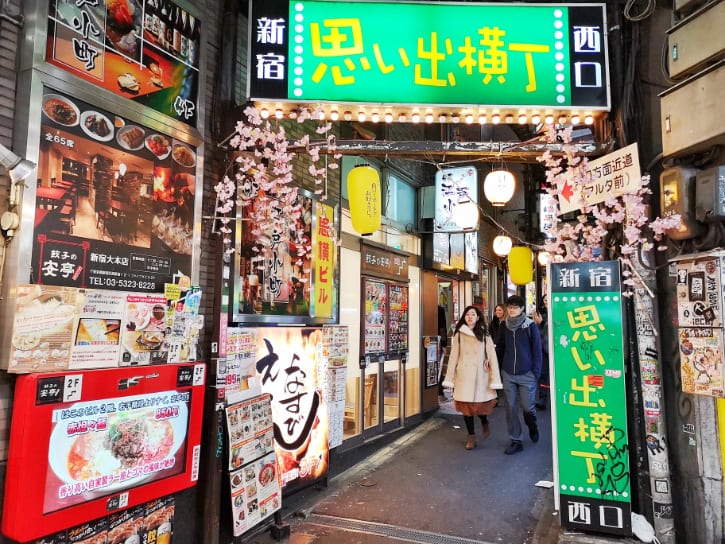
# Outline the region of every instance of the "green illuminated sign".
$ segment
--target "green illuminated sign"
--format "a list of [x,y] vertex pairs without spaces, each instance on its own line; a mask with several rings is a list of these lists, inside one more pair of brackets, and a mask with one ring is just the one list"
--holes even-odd
[[475,104],[597,108],[608,109],[609,105],[604,5],[443,4],[439,3],[292,1],[284,9],[277,0],[255,2],[252,9],[250,63],[250,98],[255,99],[284,99],[307,102],[463,105]]
[[556,403],[556,444],[562,516],[562,523],[571,528],[628,535],[630,527],[630,480],[625,379],[622,332],[622,307],[619,262],[607,262],[552,264],[551,269],[552,294],[550,299],[554,364],[554,398]]

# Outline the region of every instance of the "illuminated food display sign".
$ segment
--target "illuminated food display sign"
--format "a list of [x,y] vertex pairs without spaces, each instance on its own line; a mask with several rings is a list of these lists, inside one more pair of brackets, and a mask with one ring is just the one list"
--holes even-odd
[[332,323],[336,320],[338,304],[337,277],[338,252],[336,243],[338,224],[336,208],[312,198],[308,192],[299,189],[293,211],[283,210],[277,200],[257,187],[240,187],[240,193],[245,195],[236,236],[237,250],[235,254],[238,273],[235,278],[235,294],[232,305],[233,321],[248,323],[283,323],[316,324]]
[[610,105],[604,4],[483,4],[403,2],[350,2],[265,0],[253,2],[250,20],[249,95],[254,101],[281,100],[307,103],[324,102],[388,104],[461,105],[486,104],[496,106],[567,109],[608,110]]
[[80,525],[192,486],[198,480],[205,369],[204,364],[167,364],[145,371],[133,368],[78,371],[69,373],[28,374],[18,377],[14,402],[8,460],[6,490],[2,520],[3,534],[23,542]]
[[172,2],[157,0],[109,0],[77,2],[54,0],[50,5],[46,61],[109,91],[196,127],[198,117],[199,55],[201,22],[194,14]]
[[631,533],[631,502],[625,378],[622,331],[623,326],[620,270],[618,261],[584,263],[557,263],[551,265],[551,305],[555,393],[552,397],[556,403],[556,459],[559,473],[558,490],[561,500],[562,524],[571,529],[626,535]]
[[180,274],[191,277],[197,149],[178,140],[73,98],[46,89],[43,96],[40,151],[38,161],[32,263],[34,283],[142,292],[160,292]]
[[258,332],[256,370],[263,392],[270,395],[277,462],[280,472],[279,476],[283,486],[302,484],[319,478],[327,474],[329,459],[329,411],[323,392],[323,387],[327,369],[327,359],[321,355],[324,338],[322,328],[288,328],[261,328]]

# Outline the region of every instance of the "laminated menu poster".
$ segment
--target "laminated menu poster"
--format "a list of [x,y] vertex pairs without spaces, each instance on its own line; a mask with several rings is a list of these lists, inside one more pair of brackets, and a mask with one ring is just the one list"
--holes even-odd
[[8,371],[17,373],[36,372],[49,372],[67,369],[70,358],[73,332],[77,324],[81,298],[76,288],[37,285],[21,285],[17,287],[12,339],[12,349]]
[[68,368],[73,369],[118,367],[122,319],[127,295],[123,292],[94,290],[83,290],[83,302],[80,306],[80,312],[77,326],[74,333],[72,351]]
[[253,527],[263,519],[280,509],[282,500],[275,455],[271,453],[230,474],[232,509],[234,524],[233,532],[234,536],[238,536]]
[[233,402],[236,394],[249,388],[249,378],[256,375],[255,365],[257,352],[257,334],[255,330],[250,328],[229,327],[227,331],[226,344],[226,356],[225,361],[217,375],[219,386],[224,388],[226,402]]
[[226,412],[229,435],[229,470],[232,471],[253,460],[274,451],[274,436],[270,394],[257,395],[227,407]]
[[151,364],[166,363],[168,359],[168,348],[165,342],[166,338],[167,324],[166,316],[167,300],[164,295],[142,294],[128,294],[126,300],[126,309],[121,338],[121,361],[120,366],[145,365]]

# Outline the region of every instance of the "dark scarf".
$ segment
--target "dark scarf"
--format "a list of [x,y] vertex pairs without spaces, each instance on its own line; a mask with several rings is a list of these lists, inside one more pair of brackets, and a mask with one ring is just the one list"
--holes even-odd
[[519,316],[514,318],[510,317],[506,318],[505,322],[508,329],[513,331],[521,327],[525,320],[527,316],[522,312]]

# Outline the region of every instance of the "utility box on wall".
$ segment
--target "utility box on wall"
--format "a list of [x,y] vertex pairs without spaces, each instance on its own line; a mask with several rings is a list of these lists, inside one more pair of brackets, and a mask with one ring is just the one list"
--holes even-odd
[[722,106],[722,91],[725,87],[725,60],[722,61],[660,94],[661,104],[661,122],[663,153],[665,157],[687,154],[705,150],[715,145],[725,144],[725,110]]
[[708,5],[691,17],[689,17],[668,31],[668,44],[669,52],[668,65],[670,78],[680,80],[701,70],[709,64],[720,60],[725,54],[725,2],[715,2]]

